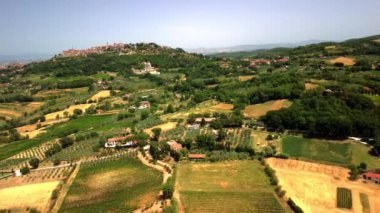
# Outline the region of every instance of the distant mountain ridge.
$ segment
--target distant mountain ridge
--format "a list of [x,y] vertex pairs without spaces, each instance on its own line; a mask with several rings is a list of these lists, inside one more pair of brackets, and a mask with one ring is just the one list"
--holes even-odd
[[295,43],[274,43],[262,44],[244,45],[240,45],[228,47],[212,48],[190,48],[185,50],[191,53],[197,53],[209,55],[209,54],[224,53],[234,52],[251,51],[263,49],[269,49],[282,47],[283,48],[291,48],[304,45],[315,44],[324,42],[328,42],[330,41],[322,40],[306,40],[308,41],[304,41]]
[[18,62],[21,63],[25,63],[35,61],[43,60],[51,58],[54,55],[52,54],[22,54],[18,55],[0,55],[0,64],[6,64]]

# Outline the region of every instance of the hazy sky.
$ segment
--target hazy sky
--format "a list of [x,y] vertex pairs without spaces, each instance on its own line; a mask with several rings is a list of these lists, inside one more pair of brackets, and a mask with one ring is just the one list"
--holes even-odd
[[349,38],[380,34],[380,0],[230,0],[104,0],[0,0],[0,54],[49,53],[57,53],[65,49],[74,48],[84,48],[109,42],[154,42],[175,47],[191,48],[204,47],[219,47],[248,44],[298,42],[312,39],[333,40],[341,40]]

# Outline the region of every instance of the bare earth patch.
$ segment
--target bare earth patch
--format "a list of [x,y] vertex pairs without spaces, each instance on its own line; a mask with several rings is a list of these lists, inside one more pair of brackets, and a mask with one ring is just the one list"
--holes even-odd
[[0,209],[6,209],[21,210],[25,211],[27,207],[35,208],[42,212],[47,212],[48,210],[50,200],[52,192],[58,185],[59,181],[55,181],[53,182],[49,182],[19,186],[0,189]]
[[311,90],[317,88],[318,86],[318,85],[311,83],[306,83],[304,84],[305,86],[306,91],[307,90]]
[[106,98],[111,96],[111,91],[109,90],[105,90],[101,91],[94,95],[89,99],[87,100],[98,101],[99,101],[100,98]]
[[219,104],[218,104],[214,106],[212,106],[213,109],[220,110],[232,110],[234,107],[235,106],[231,104],[221,103]]
[[[298,206],[302,208],[305,213],[334,212],[362,212],[359,194],[364,193],[368,195],[371,209],[371,212],[380,212],[380,200],[376,198],[380,191],[380,186],[370,183],[364,183],[361,181],[352,181],[348,180],[348,169],[342,167],[326,165],[296,160],[289,160],[271,158],[266,161],[276,172],[279,179],[279,183],[286,192],[286,196],[292,198]],[[341,209],[337,208],[337,199],[336,195],[337,191],[337,187],[347,188],[352,190],[353,200],[353,205],[351,211]]]
[[150,136],[154,136],[153,135],[152,129],[159,128],[161,128],[162,132],[165,132],[172,129],[176,128],[177,124],[177,122],[169,122],[167,123],[166,123],[152,127],[152,128],[145,129],[144,132],[150,135]]
[[247,105],[243,111],[243,115],[248,118],[257,118],[262,116],[266,114],[268,111],[277,110],[291,106],[292,101],[291,103],[289,100],[285,99],[280,99],[282,100],[269,101],[264,103],[252,105]]
[[342,63],[346,66],[351,66],[355,64],[356,63],[354,59],[353,58],[345,57],[340,57],[333,59],[332,59],[328,61],[332,64],[338,63]]
[[65,118],[64,112],[66,111],[68,112],[68,116],[72,115],[75,109],[80,109],[84,112],[86,112],[84,111],[93,105],[94,104],[80,104],[78,105],[74,105],[69,107],[69,108],[59,111],[47,114],[45,117],[47,121],[56,120],[60,120],[58,119],[57,119],[57,115],[58,115],[60,119]]
[[238,80],[242,82],[247,81],[248,81],[254,78],[254,76],[253,75],[250,75],[246,76],[240,76],[239,75]]

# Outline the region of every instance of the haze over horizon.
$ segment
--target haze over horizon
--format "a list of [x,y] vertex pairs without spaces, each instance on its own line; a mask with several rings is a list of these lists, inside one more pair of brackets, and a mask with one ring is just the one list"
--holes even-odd
[[380,1],[376,0],[360,1],[349,0],[343,1],[336,1],[318,0],[310,2],[301,0],[267,1],[254,1],[242,0],[232,1],[200,0],[184,1],[164,0],[160,1],[148,0],[113,1],[97,0],[85,0],[81,1],[67,0],[59,1],[39,0],[35,1],[21,0],[3,0],[0,4],[0,55],[41,54],[54,54],[70,48],[80,49],[102,44],[117,42],[131,43],[140,42],[154,42],[159,44],[188,49],[204,47],[208,48],[233,46],[249,44],[294,43],[313,39],[322,40],[342,40],[380,34],[380,22],[374,20],[380,20]]

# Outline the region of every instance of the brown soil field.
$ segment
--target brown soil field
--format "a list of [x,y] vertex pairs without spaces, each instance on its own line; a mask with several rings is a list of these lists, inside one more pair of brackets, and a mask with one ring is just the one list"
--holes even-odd
[[234,107],[235,106],[231,104],[221,103],[219,104],[218,104],[214,106],[212,106],[213,109],[220,110],[232,110]]
[[292,101],[291,103],[289,100],[285,99],[280,99],[282,100],[269,101],[264,103],[252,105],[247,105],[243,111],[243,115],[247,118],[257,118],[262,116],[266,114],[268,111],[277,110],[291,106]]
[[59,181],[52,181],[54,182],[49,182],[33,184],[26,185],[6,188],[0,189],[0,209],[10,209],[16,211],[26,212],[26,207],[34,208],[42,212],[48,212],[50,200],[52,192],[58,185]]
[[65,117],[64,114],[65,111],[67,111],[69,116],[72,115],[75,109],[81,109],[83,112],[94,104],[80,104],[76,105],[73,105],[66,109],[59,111],[47,114],[48,115],[45,115],[46,120],[49,121],[53,120],[57,120],[56,117],[58,114],[61,119]]
[[50,120],[42,122],[38,122],[34,124],[27,125],[16,128],[19,133],[23,133],[30,132],[36,130],[37,125],[40,124],[41,124],[42,127],[48,126],[57,123],[64,122],[68,120],[68,118],[64,118],[66,119],[54,120]]
[[351,66],[355,64],[355,60],[353,58],[345,57],[340,57],[333,59],[332,59],[328,61],[332,64],[338,63],[336,62],[342,63],[346,66]]
[[105,90],[101,91],[94,95],[90,98],[87,100],[98,101],[99,101],[100,98],[106,98],[111,96],[111,91],[109,90]]
[[311,83],[306,83],[304,84],[305,86],[306,91],[307,90],[311,90],[317,88],[318,86],[318,85]]
[[247,81],[248,81],[254,78],[254,76],[253,75],[250,75],[246,76],[240,76],[239,75],[238,80],[242,82]]
[[157,128],[161,128],[163,133],[164,132],[165,132],[169,130],[173,129],[177,126],[177,122],[170,122],[166,123],[152,127],[152,128],[145,129],[144,132],[150,135],[150,136],[154,136],[153,135],[152,129]]
[[71,89],[53,89],[55,90],[40,91],[34,95],[32,96],[35,97],[45,97],[50,96],[63,94],[67,92],[71,92],[73,90]]
[[26,104],[18,103],[9,103],[1,104],[0,109],[0,115],[2,115],[8,117],[20,117],[22,116],[24,112],[28,112],[28,113],[40,108],[40,107],[46,103],[43,102],[31,102]]
[[[377,197],[380,193],[380,186],[373,183],[365,183],[361,180],[355,181],[348,180],[348,176],[349,170],[345,168],[341,167],[301,161],[297,160],[271,158],[266,161],[276,172],[277,176],[279,179],[279,183],[286,192],[286,197],[291,197],[297,205],[301,207],[305,213],[336,212],[350,212],[361,213],[362,211],[359,194],[364,193],[368,195],[370,203],[371,213],[380,212],[380,201]],[[352,209],[350,210],[337,208],[336,204],[337,202],[337,187],[347,188],[352,190]]]

